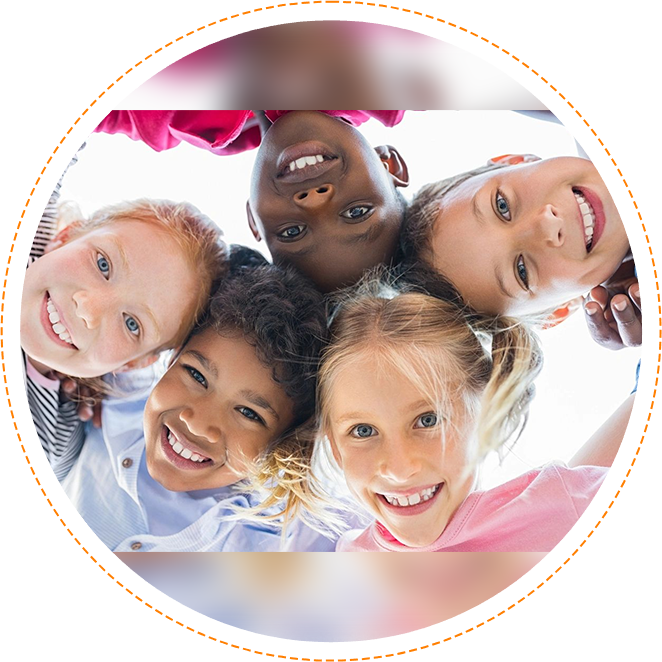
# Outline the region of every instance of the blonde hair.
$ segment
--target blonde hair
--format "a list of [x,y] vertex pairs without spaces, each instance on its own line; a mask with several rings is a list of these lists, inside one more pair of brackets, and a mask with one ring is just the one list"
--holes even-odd
[[[211,292],[228,272],[228,248],[224,241],[221,229],[207,216],[190,203],[162,200],[141,199],[133,201],[125,201],[101,208],[86,219],[75,203],[63,202],[58,209],[58,223],[61,228],[55,240],[64,244],[86,234],[116,222],[136,221],[149,224],[162,231],[172,238],[183,253],[195,277],[196,284],[194,305],[190,315],[185,315],[176,335],[154,349],[153,354],[182,345],[206,309]],[[100,376],[91,379],[71,378],[79,385],[93,390],[101,396],[116,392],[117,388],[108,384]]]
[[458,296],[445,300],[401,283],[385,282],[383,273],[363,282],[357,291],[345,293],[338,304],[331,329],[331,341],[324,354],[320,368],[318,392],[321,430],[330,430],[329,403],[335,380],[342,367],[368,354],[380,361],[381,365],[396,371],[439,406],[444,420],[457,408],[457,398],[461,399],[465,411],[476,419],[477,460],[518,436],[525,424],[529,406],[534,394],[534,381],[542,364],[542,355],[535,335],[523,324],[511,319],[480,315],[461,305]]

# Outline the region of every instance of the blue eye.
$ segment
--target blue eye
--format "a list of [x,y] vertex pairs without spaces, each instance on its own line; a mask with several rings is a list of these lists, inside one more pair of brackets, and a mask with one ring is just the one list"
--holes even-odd
[[207,381],[202,373],[192,366],[186,364],[182,364],[183,369],[191,376],[191,378],[197,382],[201,385],[206,388],[207,386]]
[[363,439],[368,438],[375,435],[376,431],[374,427],[366,424],[361,424],[354,426],[350,432],[352,436]]
[[110,264],[106,257],[100,253],[97,253],[97,266],[102,275],[107,278],[110,272]]
[[510,222],[511,216],[510,206],[506,198],[502,195],[501,191],[497,190],[495,200],[495,205],[497,213],[505,220]]
[[278,232],[276,236],[281,239],[286,241],[289,240],[293,240],[297,239],[303,235],[306,229],[306,225],[293,225],[295,226],[290,226]]
[[126,315],[124,321],[125,325],[131,334],[136,335],[140,335],[140,327],[138,322],[133,317]]
[[516,264],[516,270],[518,278],[527,291],[529,288],[529,282],[527,269],[524,260],[523,256],[520,255],[517,259]]
[[438,423],[438,415],[432,412],[430,412],[421,416],[417,419],[417,423],[416,427],[425,428],[430,428],[435,427]]
[[237,407],[237,411],[243,416],[248,419],[259,423],[263,425],[266,425],[264,421],[255,411],[247,407],[241,406]]
[[373,207],[368,205],[358,205],[360,206],[355,206],[342,212],[340,215],[348,219],[353,221],[357,221],[362,219],[372,211]]

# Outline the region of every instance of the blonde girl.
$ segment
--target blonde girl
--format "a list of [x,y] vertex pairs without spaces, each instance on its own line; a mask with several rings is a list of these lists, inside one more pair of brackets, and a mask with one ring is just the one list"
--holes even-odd
[[535,337],[526,327],[505,318],[496,320],[470,313],[452,301],[452,288],[447,288],[448,301],[417,291],[399,291],[375,279],[341,301],[332,325],[332,339],[322,361],[319,378],[319,403],[322,431],[354,497],[376,520],[367,530],[344,535],[336,549],[340,551],[549,551],[565,534],[587,506],[607,471],[594,465],[570,468],[562,464],[547,465],[487,492],[475,491],[478,466],[490,451],[500,451],[515,440],[524,425],[533,392],[533,382],[541,366],[541,353]]

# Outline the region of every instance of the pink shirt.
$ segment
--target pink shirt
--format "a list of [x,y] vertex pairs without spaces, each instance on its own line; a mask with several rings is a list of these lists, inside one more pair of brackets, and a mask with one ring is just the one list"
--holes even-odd
[[339,541],[335,551],[502,552],[548,552],[565,536],[583,513],[602,483],[609,468],[588,466],[571,469],[562,464],[552,464],[536,469],[491,490],[472,492],[458,509],[441,535],[432,545],[422,548],[410,548],[397,541],[382,525],[376,522],[362,532],[348,532]]
[[[256,119],[250,110],[188,110],[114,110],[102,122],[94,131],[113,134],[120,133],[144,142],[156,151],[171,149],[183,141],[220,155],[234,154],[259,147],[261,133]],[[326,110],[319,111],[345,120],[357,127],[371,118],[376,118],[386,126],[392,127],[400,122],[404,116],[405,110]],[[266,110],[266,115],[272,122],[291,110]]]

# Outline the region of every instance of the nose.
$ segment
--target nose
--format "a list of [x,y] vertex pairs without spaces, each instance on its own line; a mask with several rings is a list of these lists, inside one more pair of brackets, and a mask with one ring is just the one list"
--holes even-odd
[[383,477],[395,483],[405,484],[417,474],[422,469],[422,463],[414,446],[401,439],[390,439],[384,444],[382,450],[380,472]]
[[322,184],[298,192],[293,196],[293,200],[296,205],[301,208],[309,211],[321,208],[332,200],[336,190],[332,184]]
[[98,327],[102,318],[104,311],[108,311],[112,303],[107,297],[95,296],[95,294],[87,290],[79,290],[72,296],[75,306],[75,313],[84,323],[89,330]]
[[565,223],[559,211],[552,204],[547,204],[539,211],[534,224],[534,229],[537,239],[543,242],[549,247],[558,248],[564,245],[566,233]]
[[184,423],[191,434],[196,437],[204,439],[213,444],[221,442],[222,438],[222,433],[214,418],[209,416],[208,412],[197,410],[193,406],[189,406],[182,409],[179,414],[179,419]]

